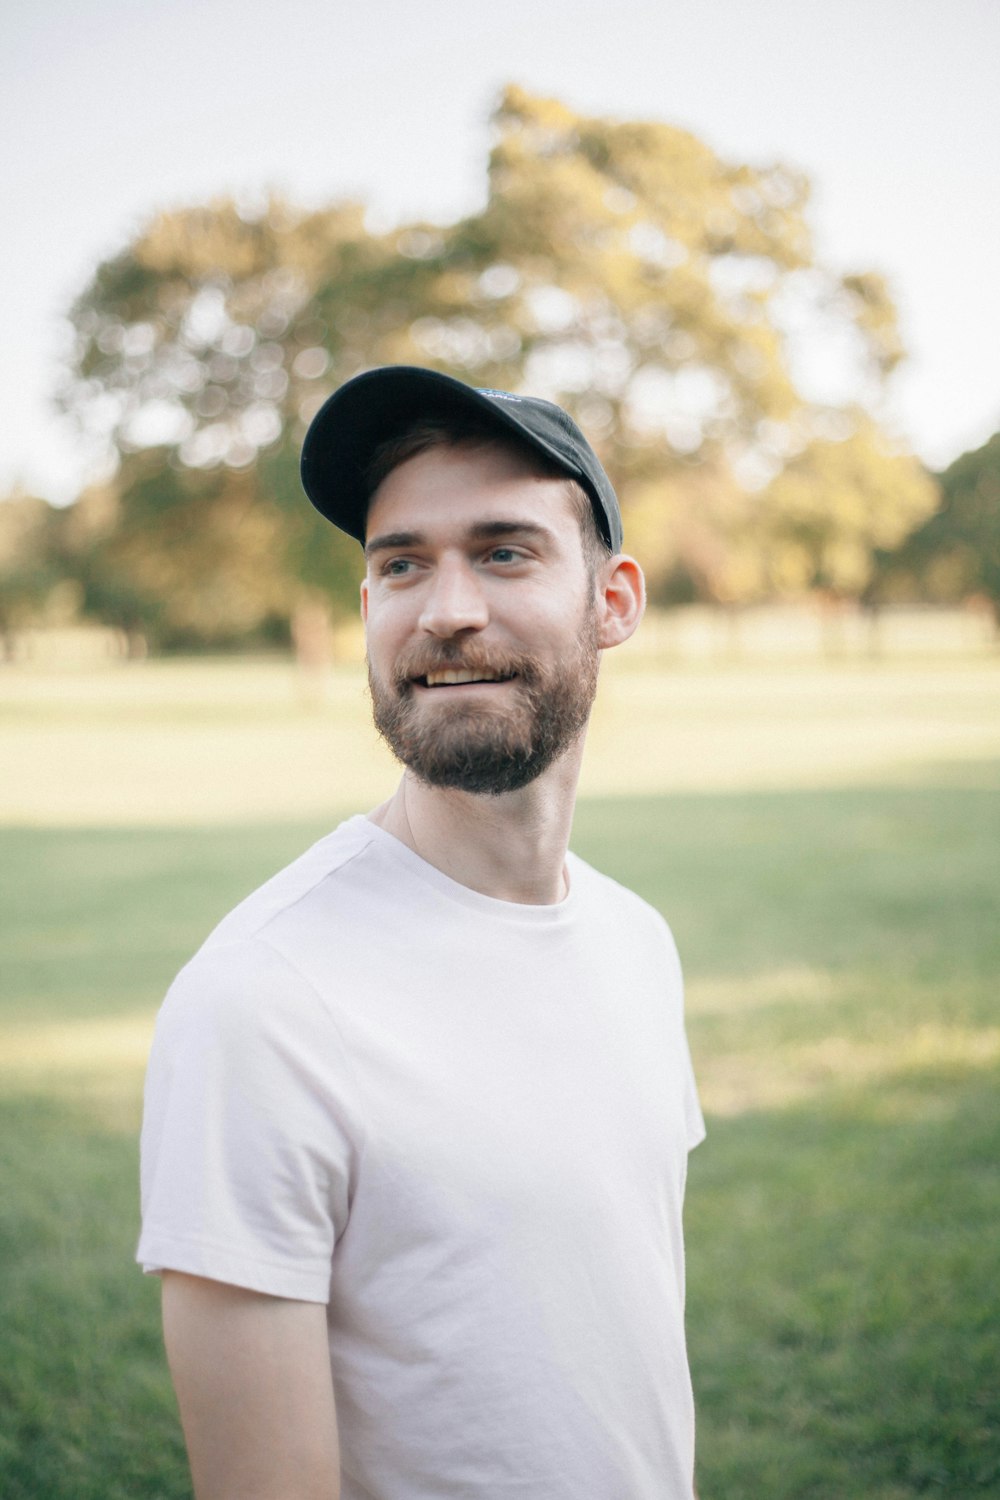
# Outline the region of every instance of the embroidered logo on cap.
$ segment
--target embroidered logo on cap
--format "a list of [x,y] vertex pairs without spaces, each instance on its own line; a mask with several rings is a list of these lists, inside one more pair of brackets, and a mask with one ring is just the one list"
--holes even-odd
[[504,400],[516,403],[520,403],[522,398],[509,392],[490,388],[479,388],[478,393],[491,398]]

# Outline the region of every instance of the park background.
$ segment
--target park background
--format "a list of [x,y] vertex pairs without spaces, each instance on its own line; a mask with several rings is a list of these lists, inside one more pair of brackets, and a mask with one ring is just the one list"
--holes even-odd
[[1000,579],[1000,385],[996,375],[999,107],[992,75],[1000,18],[986,3],[822,6],[624,3],[612,21],[595,5],[400,8],[182,6],[160,14],[128,0],[5,10],[5,199],[19,205],[5,246],[0,528],[1,1313],[0,1490],[5,1497],[169,1497],[190,1493],[158,1332],[156,1289],[129,1264],[137,1230],[136,1139],[143,1063],[156,1006],[171,976],[229,906],[343,815],[385,796],[396,773],[369,725],[355,607],[359,557],[305,506],[294,472],[304,422],[339,380],[386,359],[428,363],[469,380],[548,393],[577,412],[620,488],[629,543],[649,569],[654,607],[638,639],[605,663],[573,845],[665,911],[686,962],[690,1032],[710,1133],[692,1161],[688,1195],[689,1319],[702,1498],[1000,1494],[998,859],[997,609]]

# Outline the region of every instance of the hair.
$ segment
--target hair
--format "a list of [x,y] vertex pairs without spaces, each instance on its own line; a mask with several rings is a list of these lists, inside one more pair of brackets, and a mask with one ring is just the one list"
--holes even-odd
[[563,482],[579,526],[584,557],[589,571],[594,576],[599,565],[612,555],[612,549],[599,529],[591,497],[579,482],[514,432],[508,434],[489,422],[467,414],[452,414],[442,417],[423,417],[410,422],[375,448],[364,473],[365,484],[369,498],[393,470],[420,453],[439,447],[470,449],[494,447],[509,450],[520,456],[528,467],[540,477],[557,479]]

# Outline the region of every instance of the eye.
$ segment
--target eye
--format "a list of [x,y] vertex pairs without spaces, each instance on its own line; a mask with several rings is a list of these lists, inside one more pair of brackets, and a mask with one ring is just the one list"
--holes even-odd
[[407,559],[403,558],[391,558],[383,565],[382,572],[384,576],[393,577],[401,577],[406,575],[410,570],[412,566],[411,562]]
[[492,562],[503,564],[507,564],[521,560],[521,554],[514,548],[507,546],[498,546],[491,549],[488,555],[488,559]]

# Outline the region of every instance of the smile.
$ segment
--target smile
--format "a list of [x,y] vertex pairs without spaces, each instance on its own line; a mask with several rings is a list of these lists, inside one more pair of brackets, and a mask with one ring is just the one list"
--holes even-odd
[[511,673],[489,673],[458,669],[443,669],[427,673],[424,677],[414,679],[418,684],[430,688],[445,686],[453,686],[484,683],[499,683],[509,681],[517,674]]

